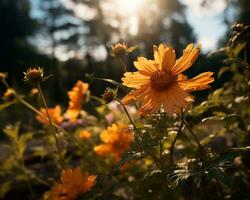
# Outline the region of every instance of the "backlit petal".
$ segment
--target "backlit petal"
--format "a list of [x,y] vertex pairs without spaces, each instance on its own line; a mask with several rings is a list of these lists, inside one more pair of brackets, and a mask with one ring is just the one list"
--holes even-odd
[[199,54],[200,50],[200,48],[198,47],[194,47],[194,45],[193,44],[189,44],[183,52],[182,58],[181,56],[176,62],[173,68],[172,69],[172,73],[175,75],[177,75],[182,72],[186,70],[190,67],[192,66],[192,65],[196,60]]

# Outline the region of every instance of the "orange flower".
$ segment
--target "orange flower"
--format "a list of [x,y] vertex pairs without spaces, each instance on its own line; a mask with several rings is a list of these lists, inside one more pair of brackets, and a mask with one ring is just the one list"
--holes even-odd
[[81,110],[82,104],[86,96],[86,94],[88,90],[89,84],[87,83],[85,83],[79,80],[76,84],[72,89],[72,90],[68,92],[69,99],[70,99],[68,108],[66,112],[67,117],[69,118],[71,122],[75,123],[78,116],[79,115]]
[[52,189],[51,192],[51,199],[54,200],[73,200],[77,199],[80,195],[88,191],[95,185],[96,181],[96,176],[90,175],[90,177],[88,173],[82,173],[80,168],[78,167],[73,170],[71,169],[63,170],[61,174],[61,183],[56,184]]
[[210,77],[214,74],[211,72],[205,72],[191,79],[187,79],[182,73],[190,67],[194,63],[198,56],[200,49],[191,44],[189,44],[183,52],[183,56],[176,60],[175,50],[171,46],[160,44],[158,48],[154,46],[154,60],[149,60],[143,57],[139,57],[137,61],[133,63],[138,70],[137,72],[127,72],[122,79],[123,85],[136,89],[123,98],[123,103],[127,104],[134,100],[139,101],[142,105],[139,111],[139,113],[144,115],[154,113],[158,111],[163,107],[168,114],[180,113],[181,108],[188,108],[189,103],[193,101],[188,92],[206,89],[210,87],[208,84],[213,82],[214,78]]
[[[49,108],[48,111],[51,118],[53,122],[59,124],[63,121],[63,117],[61,115],[61,108],[58,104],[55,108]],[[49,125],[49,120],[39,115],[36,115],[36,119],[40,122],[45,125]],[[41,113],[46,117],[47,117],[47,113],[45,108],[40,108]]]
[[91,137],[91,133],[89,131],[83,130],[81,131],[80,131],[79,135],[80,139],[85,140],[90,138]]
[[128,149],[133,137],[131,131],[125,125],[121,124],[114,124],[110,126],[100,134],[100,139],[105,143],[94,147],[94,150],[98,155],[103,156],[109,155],[111,154],[114,158],[116,163],[120,161],[120,157],[122,153]]

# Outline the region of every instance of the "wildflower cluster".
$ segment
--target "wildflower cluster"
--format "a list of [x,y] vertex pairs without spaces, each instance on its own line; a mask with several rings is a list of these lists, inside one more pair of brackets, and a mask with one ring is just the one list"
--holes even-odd
[[[181,57],[177,58],[173,46],[162,44],[153,47],[152,59],[140,56],[134,63],[135,71],[127,72],[126,56],[136,48],[119,43],[112,47],[112,55],[120,59],[124,73],[120,82],[98,77],[91,80],[104,81],[110,85],[101,95],[93,96],[94,92],[90,92],[90,84],[79,79],[68,94],[69,103],[52,106],[43,93],[41,82],[47,80],[41,67],[28,69],[24,74],[24,80],[35,84],[28,95],[20,94],[8,84],[6,80],[7,74],[0,73],[0,80],[7,89],[2,96],[3,101],[0,107],[0,112],[15,104],[22,105],[34,114],[28,127],[20,123],[13,125],[8,125],[3,131],[8,142],[4,145],[0,145],[0,149],[7,152],[4,158],[0,157],[1,164],[0,169],[0,177],[3,182],[0,191],[0,198],[15,192],[12,188],[25,187],[29,192],[29,199],[58,200],[97,199],[175,199],[249,199],[241,194],[249,191],[249,130],[250,116],[249,104],[250,84],[248,56],[246,56],[249,33],[249,25],[238,24],[233,26],[233,35],[226,48],[220,50],[227,58],[223,61],[229,65],[226,70],[222,68],[217,75],[218,79],[226,71],[232,71],[232,81],[227,82],[220,88],[215,90],[211,85],[216,77],[210,68],[189,79],[184,73],[194,65],[199,55],[201,47],[190,44],[184,49]],[[209,94],[206,101],[196,100],[190,92],[208,90]],[[45,126],[37,126],[33,121],[37,121]],[[214,198],[210,198],[209,192],[214,191]]]

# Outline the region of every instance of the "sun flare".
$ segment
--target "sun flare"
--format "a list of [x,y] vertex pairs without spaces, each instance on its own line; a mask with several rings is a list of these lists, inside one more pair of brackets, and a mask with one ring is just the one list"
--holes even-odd
[[120,20],[127,25],[124,26],[127,27],[128,27],[128,32],[133,35],[136,35],[138,31],[138,21],[140,13],[140,11],[145,3],[147,1],[143,0],[112,0],[109,2],[112,2],[113,6],[114,6],[117,13],[120,17]]
[[140,7],[142,5],[144,0],[114,0],[114,2],[116,6],[119,11],[119,12],[127,14],[129,13],[130,14],[136,13]]

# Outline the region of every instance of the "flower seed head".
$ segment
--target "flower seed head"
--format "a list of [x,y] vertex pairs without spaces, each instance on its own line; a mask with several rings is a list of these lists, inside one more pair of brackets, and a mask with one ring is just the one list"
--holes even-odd
[[44,79],[44,73],[42,68],[38,67],[39,68],[30,68],[26,71],[28,72],[24,72],[24,81],[31,82],[36,82],[43,81]]

